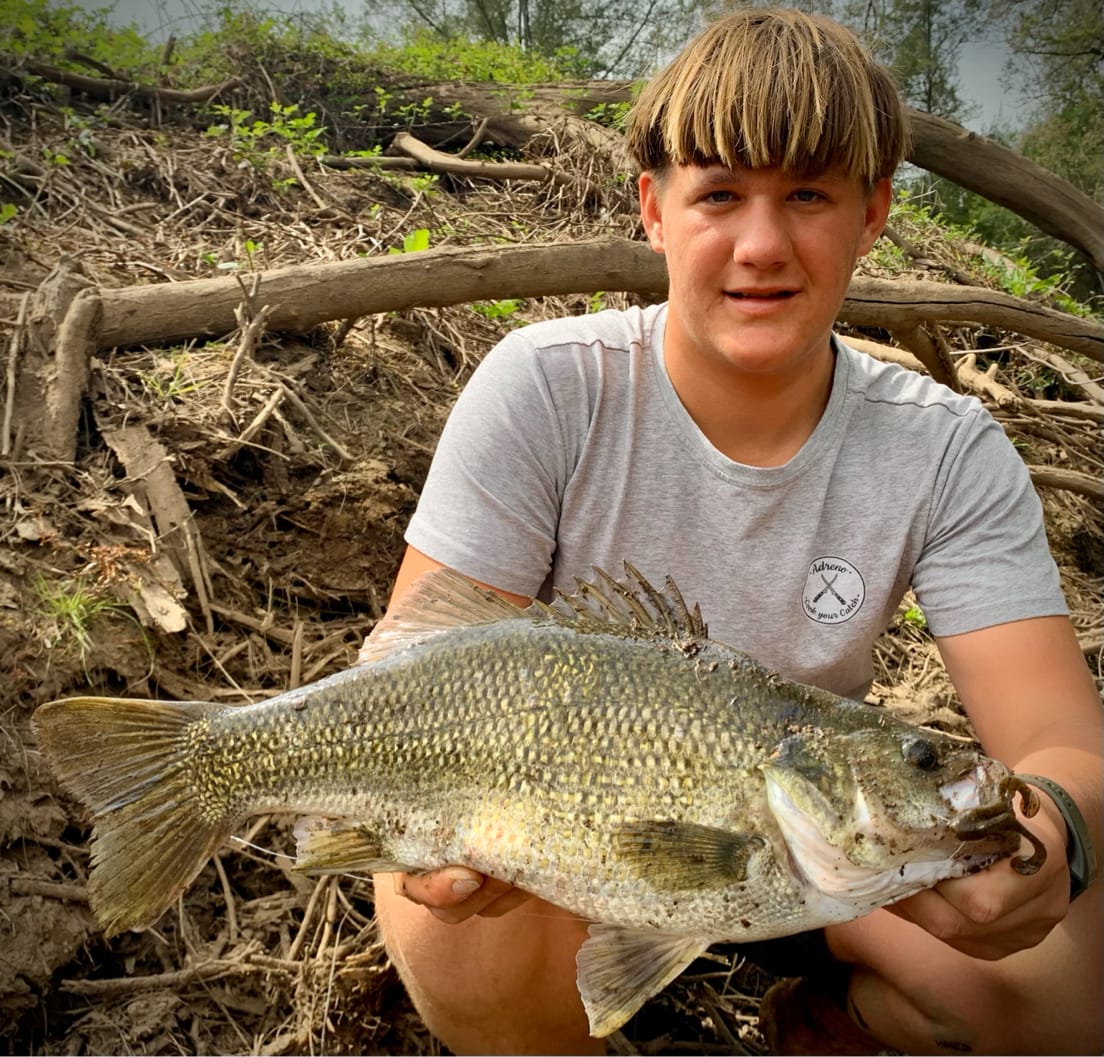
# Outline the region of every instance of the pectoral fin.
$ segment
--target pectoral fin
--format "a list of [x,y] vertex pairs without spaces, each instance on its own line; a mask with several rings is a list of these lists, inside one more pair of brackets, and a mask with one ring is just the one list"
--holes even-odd
[[345,820],[305,817],[297,821],[294,830],[296,841],[296,861],[293,869],[318,873],[366,872],[400,872],[417,873],[420,868],[397,862],[385,852],[382,837],[366,825]]
[[649,929],[634,929],[591,923],[588,937],[577,954],[577,984],[590,1023],[590,1034],[595,1037],[607,1036],[624,1024],[647,1000],[657,994],[694,960],[705,952],[711,942],[709,938]]
[[658,889],[668,891],[719,887],[746,880],[750,858],[756,849],[767,844],[762,837],[691,823],[661,820],[644,820],[625,824],[613,834],[614,851],[628,868]]

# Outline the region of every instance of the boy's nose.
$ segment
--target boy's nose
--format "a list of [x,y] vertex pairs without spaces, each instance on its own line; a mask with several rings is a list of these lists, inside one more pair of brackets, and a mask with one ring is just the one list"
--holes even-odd
[[733,255],[736,262],[762,269],[779,265],[787,260],[791,251],[790,236],[782,212],[776,204],[764,200],[749,199],[740,211],[734,240]]

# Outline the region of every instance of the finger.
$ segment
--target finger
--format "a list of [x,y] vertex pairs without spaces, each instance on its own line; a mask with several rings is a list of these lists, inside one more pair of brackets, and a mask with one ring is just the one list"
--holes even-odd
[[1056,908],[1047,891],[1023,903],[1016,902],[1009,909],[1002,894],[1000,884],[978,883],[979,892],[968,893],[969,914],[955,903],[965,898],[959,889],[945,883],[886,908],[897,916],[910,921],[962,953],[984,960],[995,960],[1040,942],[1064,915],[1064,904]]
[[[517,891],[506,882],[484,877],[479,888],[462,902],[452,906],[439,907],[433,906],[426,908],[438,919],[450,924],[457,924],[475,915],[486,916],[497,916],[511,908],[508,904],[498,911],[494,908],[500,900],[512,901]],[[526,897],[526,893],[522,893],[518,903]]]
[[482,887],[485,879],[482,874],[462,866],[448,866],[437,870],[429,871],[423,874],[395,874],[396,891],[417,904],[431,908],[445,909],[461,905]]

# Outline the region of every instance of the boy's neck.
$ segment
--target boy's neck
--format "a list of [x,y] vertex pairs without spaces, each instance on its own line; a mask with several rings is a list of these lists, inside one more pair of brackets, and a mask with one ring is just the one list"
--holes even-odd
[[687,363],[665,350],[667,373],[683,406],[712,445],[734,462],[761,468],[780,466],[794,457],[815,430],[827,406],[832,389],[835,361],[834,350],[827,344],[823,355],[806,364],[804,370],[790,377],[745,375],[721,364]]

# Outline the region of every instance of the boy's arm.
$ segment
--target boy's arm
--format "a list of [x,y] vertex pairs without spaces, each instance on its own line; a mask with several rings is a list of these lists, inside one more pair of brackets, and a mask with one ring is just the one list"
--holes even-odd
[[[1079,806],[1093,840],[1098,842],[1104,821],[1102,802],[1104,712],[1071,624],[1066,617],[1050,616],[1022,620],[936,640],[949,674],[985,751],[1016,771],[1046,776],[1063,786]],[[1014,872],[1007,859],[971,877],[948,881],[889,908],[972,957],[996,959],[1038,943],[1066,915],[1071,886],[1066,861],[1067,825],[1050,796],[1039,789],[1040,812],[1025,823],[1047,846],[1047,862],[1037,874],[1027,878]],[[1102,849],[1095,847],[1097,863]]]

